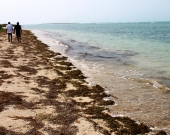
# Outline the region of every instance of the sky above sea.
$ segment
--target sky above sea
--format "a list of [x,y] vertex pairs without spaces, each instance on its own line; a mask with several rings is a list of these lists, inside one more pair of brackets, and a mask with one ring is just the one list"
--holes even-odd
[[170,21],[170,0],[112,0],[49,0],[10,0],[0,0],[1,5],[0,12],[0,24],[10,22],[13,24],[20,21],[20,24],[31,24],[52,23],[84,23],[119,22],[151,22],[166,21]]

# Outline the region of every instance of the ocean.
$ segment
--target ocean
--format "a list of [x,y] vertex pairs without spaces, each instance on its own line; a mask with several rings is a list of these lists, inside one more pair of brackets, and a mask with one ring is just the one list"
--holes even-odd
[[112,106],[108,106],[111,110],[113,116],[126,116],[154,127],[155,128],[164,129],[170,133],[170,22],[145,22],[141,23],[97,23],[81,24],[77,23],[65,24],[48,24],[24,25],[22,29],[30,29],[40,40],[49,45],[52,50],[59,52],[68,58],[77,68],[81,69],[87,78],[89,85],[93,85],[98,84],[105,88],[105,90],[112,94],[116,104]]

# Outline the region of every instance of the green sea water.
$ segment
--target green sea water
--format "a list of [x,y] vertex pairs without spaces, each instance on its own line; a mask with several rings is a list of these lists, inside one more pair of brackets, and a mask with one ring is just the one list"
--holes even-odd
[[[117,23],[95,24],[43,24],[39,25],[25,26],[26,28],[43,30],[49,36],[53,38],[62,42],[69,47],[67,54],[74,58],[76,57],[84,59],[88,61],[97,61],[101,59],[101,61],[108,61],[108,64],[113,63],[123,67],[127,65],[132,66],[136,69],[142,71],[144,77],[155,78],[159,79],[160,82],[170,86],[170,82],[167,81],[170,77],[170,22],[160,22],[152,23]],[[86,54],[86,57],[82,57]]]

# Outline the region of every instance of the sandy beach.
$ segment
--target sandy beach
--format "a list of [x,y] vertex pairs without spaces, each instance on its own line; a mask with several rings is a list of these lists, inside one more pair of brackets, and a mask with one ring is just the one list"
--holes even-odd
[[[9,43],[7,40],[7,35],[4,33],[0,33],[0,107],[0,135],[117,135],[124,135],[149,134],[166,135],[165,131],[160,131],[141,123],[135,121],[127,117],[113,117],[110,115],[110,111],[107,106],[114,105],[113,95],[108,94],[105,89],[98,85],[94,86],[90,86],[85,80],[85,77],[79,69],[78,69],[63,56],[59,53],[51,51],[48,46],[40,41],[29,31],[23,30],[22,43],[17,43],[17,40],[13,38],[13,43]],[[111,100],[104,100],[107,96]]]

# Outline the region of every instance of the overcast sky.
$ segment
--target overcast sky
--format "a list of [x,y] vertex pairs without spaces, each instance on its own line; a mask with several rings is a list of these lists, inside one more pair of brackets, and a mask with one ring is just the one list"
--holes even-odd
[[0,23],[6,23],[9,21],[15,24],[18,20],[22,24],[29,24],[50,23],[81,23],[116,22],[143,22],[150,21],[148,22],[157,21],[170,21],[170,0],[0,0]]

